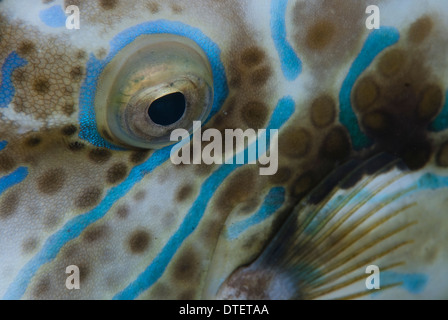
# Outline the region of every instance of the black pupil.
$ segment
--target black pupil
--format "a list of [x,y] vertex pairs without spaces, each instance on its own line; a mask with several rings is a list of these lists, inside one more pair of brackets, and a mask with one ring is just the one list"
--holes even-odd
[[179,92],[175,92],[161,97],[157,100],[153,101],[148,110],[148,114],[152,121],[157,124],[165,126],[170,125],[178,121],[183,115],[185,111],[186,107],[186,103],[185,98],[183,94]]

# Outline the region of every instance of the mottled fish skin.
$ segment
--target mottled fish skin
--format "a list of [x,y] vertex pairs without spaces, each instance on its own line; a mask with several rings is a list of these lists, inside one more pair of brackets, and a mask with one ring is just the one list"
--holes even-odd
[[[260,253],[296,204],[332,170],[348,159],[369,156],[381,151],[397,154],[416,173],[435,172],[442,177],[448,175],[448,109],[446,94],[448,87],[448,4],[445,0],[386,0],[380,1],[348,0],[251,0],[140,1],[136,0],[61,1],[1,0],[0,5],[0,297],[8,299],[195,299],[215,297],[220,285],[238,267],[252,262]],[[105,65],[127,43],[139,40],[139,34],[172,33],[193,39],[207,54],[213,70],[215,98],[211,116],[204,128],[266,128],[279,129],[279,170],[274,176],[261,176],[257,165],[173,165],[169,158],[170,147],[159,150],[133,150],[112,146],[97,129],[94,108],[95,91],[102,89],[98,78]],[[417,292],[400,287],[377,293],[370,298],[394,297],[399,298],[448,297],[446,280],[440,278],[440,267],[448,260],[443,250],[448,242],[440,227],[435,241],[428,230],[410,236],[427,255],[417,255],[428,280],[424,288]],[[446,207],[446,188],[419,197],[422,210],[433,211]],[[64,8],[76,4],[81,13],[81,29],[66,30]],[[377,4],[381,10],[381,30],[366,29],[366,6]],[[81,289],[66,289],[66,266],[78,265],[81,273]],[[446,217],[438,225],[447,226]]]

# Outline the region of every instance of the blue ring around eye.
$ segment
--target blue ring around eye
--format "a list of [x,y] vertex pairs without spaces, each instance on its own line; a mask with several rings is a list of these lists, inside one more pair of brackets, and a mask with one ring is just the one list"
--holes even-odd
[[116,150],[122,149],[113,145],[104,139],[99,133],[97,128],[94,104],[95,95],[99,77],[104,69],[119,51],[132,42],[140,35],[144,35],[166,33],[187,37],[196,42],[206,54],[212,69],[214,88],[214,96],[213,105],[208,120],[218,111],[226,98],[228,94],[228,89],[226,76],[223,64],[220,59],[221,50],[215,43],[198,29],[179,22],[164,20],[159,20],[140,24],[124,30],[113,38],[110,43],[110,51],[106,58],[99,60],[92,53],[86,65],[86,76],[80,90],[79,107],[79,118],[80,128],[79,137],[98,147],[105,147]]

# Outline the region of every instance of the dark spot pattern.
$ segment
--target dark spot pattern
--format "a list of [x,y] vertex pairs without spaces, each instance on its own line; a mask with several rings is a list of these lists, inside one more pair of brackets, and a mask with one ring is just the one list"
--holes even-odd
[[16,211],[18,207],[20,198],[18,193],[16,192],[9,192],[9,193],[3,196],[3,198],[0,203],[0,219],[5,219],[11,217]]
[[47,78],[42,77],[37,79],[33,82],[33,90],[38,94],[45,94],[49,92],[50,90],[50,84]]
[[61,131],[64,136],[70,136],[74,135],[77,131],[77,127],[74,125],[67,125],[62,128]]
[[106,237],[108,235],[109,231],[108,227],[104,225],[97,225],[99,226],[94,226],[89,228],[85,231],[83,235],[83,239],[88,243],[92,243],[102,239]]
[[141,254],[147,250],[150,244],[150,239],[151,241],[150,235],[147,231],[143,230],[136,230],[129,236],[128,241],[128,246],[132,254]]
[[85,144],[79,141],[73,141],[75,142],[70,142],[68,145],[68,149],[75,152],[78,151],[79,151],[85,148]]
[[176,201],[178,202],[182,202],[189,198],[192,195],[193,189],[191,185],[185,185],[181,187],[180,187],[177,192],[176,195]]
[[77,208],[84,209],[91,207],[99,202],[100,198],[102,195],[102,190],[98,187],[93,186],[87,188],[83,190],[80,194],[75,200],[75,205]]
[[117,0],[99,0],[99,3],[102,9],[106,10],[110,10],[115,9],[119,1]]
[[126,176],[128,172],[128,168],[126,164],[121,162],[116,164],[115,164],[111,167],[108,170],[106,174],[106,179],[108,183],[113,184],[117,183],[123,180]]
[[42,141],[42,139],[40,137],[36,136],[32,136],[27,139],[26,138],[25,144],[29,147],[35,147],[39,145]]
[[51,169],[45,172],[45,173],[38,177],[37,182],[37,189],[42,193],[48,195],[54,194],[60,190],[64,186],[65,178],[65,171],[61,168],[54,168],[56,169]]
[[103,164],[107,162],[111,157],[112,155],[110,151],[106,149],[95,148],[97,149],[93,149],[89,152],[88,156],[91,161],[97,164]]

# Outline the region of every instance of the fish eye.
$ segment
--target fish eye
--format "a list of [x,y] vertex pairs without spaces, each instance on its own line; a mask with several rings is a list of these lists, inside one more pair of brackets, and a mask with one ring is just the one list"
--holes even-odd
[[95,109],[99,131],[106,140],[119,146],[150,149],[157,149],[176,142],[170,140],[170,133],[176,129],[184,129],[192,133],[194,120],[204,122],[209,114],[213,103],[213,80],[211,67],[206,55],[200,47],[193,41],[185,37],[168,34],[141,35],[121,50],[107,65],[99,77],[95,99]]

